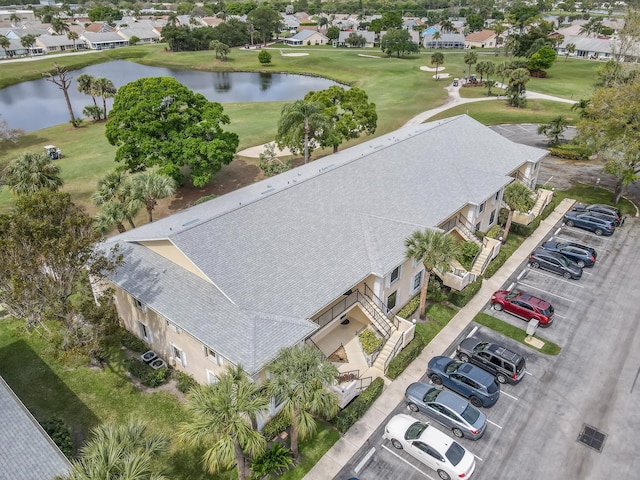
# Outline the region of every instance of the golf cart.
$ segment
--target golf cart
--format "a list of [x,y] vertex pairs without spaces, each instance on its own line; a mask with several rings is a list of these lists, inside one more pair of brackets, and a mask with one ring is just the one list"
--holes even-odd
[[44,147],[46,155],[52,160],[58,159],[62,158],[62,154],[60,149],[53,145],[48,145]]

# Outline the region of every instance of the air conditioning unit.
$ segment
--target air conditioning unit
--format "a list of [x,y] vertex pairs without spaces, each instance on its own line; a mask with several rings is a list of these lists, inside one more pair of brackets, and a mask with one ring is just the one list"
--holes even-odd
[[150,363],[149,365],[154,369],[158,369],[163,367],[167,367],[167,366],[166,362],[162,359],[158,357],[156,359],[151,362]]
[[148,364],[158,358],[158,356],[155,352],[151,351],[148,351],[143,354],[140,357],[142,361]]

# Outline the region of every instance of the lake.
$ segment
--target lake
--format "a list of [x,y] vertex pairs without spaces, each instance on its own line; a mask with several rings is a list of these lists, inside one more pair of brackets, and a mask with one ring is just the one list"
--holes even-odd
[[[92,104],[91,97],[78,92],[76,78],[84,73],[97,77],[105,77],[111,80],[117,88],[140,78],[163,76],[172,77],[192,90],[202,94],[211,101],[222,103],[237,102],[241,103],[279,101],[291,101],[301,99],[310,91],[323,90],[337,83],[323,78],[289,74],[278,74],[254,72],[205,72],[146,66],[122,60],[118,60],[91,66],[70,72],[73,79],[69,93],[75,116],[83,118],[82,111],[85,106]],[[40,79],[15,85],[0,90],[0,120],[6,120],[11,128],[21,128],[28,132],[68,122],[69,115],[62,91],[54,83]],[[113,104],[112,98],[108,102],[108,109]],[[100,106],[102,99],[97,99]]]

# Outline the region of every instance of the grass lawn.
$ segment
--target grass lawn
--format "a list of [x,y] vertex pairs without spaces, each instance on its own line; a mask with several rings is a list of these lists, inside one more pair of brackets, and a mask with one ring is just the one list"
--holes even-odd
[[318,422],[318,428],[315,436],[300,443],[301,459],[299,465],[295,468],[278,477],[280,480],[301,480],[306,474],[320,459],[340,438],[340,434],[330,423]]
[[[612,192],[604,188],[594,188],[594,186],[579,183],[573,185],[569,190],[556,190],[554,194],[554,202],[557,198],[558,204],[562,199],[567,198],[575,199],[582,203],[593,204],[607,204],[612,205],[611,199]],[[619,209],[626,215],[636,215],[636,209],[634,205],[623,197],[616,206]]]
[[531,348],[546,354],[549,355],[556,355],[560,353],[561,347],[537,335],[535,337],[544,342],[543,348],[538,349],[532,345],[525,342],[526,332],[522,329],[505,322],[496,318],[491,315],[483,313],[479,313],[474,317],[474,321],[479,324],[485,326],[519,342]]
[[416,323],[416,334],[420,336],[426,346],[448,323],[458,311],[455,307],[441,304],[434,304],[427,307],[426,312],[428,320],[424,323]]

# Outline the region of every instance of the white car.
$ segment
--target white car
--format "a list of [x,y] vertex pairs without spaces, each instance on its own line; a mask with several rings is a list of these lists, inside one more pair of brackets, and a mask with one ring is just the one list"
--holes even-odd
[[436,471],[441,479],[448,480],[452,478],[467,479],[471,476],[475,468],[475,457],[457,442],[428,423],[421,422],[409,415],[403,414],[398,414],[389,421],[385,428],[384,438],[390,440],[393,446],[398,449],[402,449],[424,464]]

